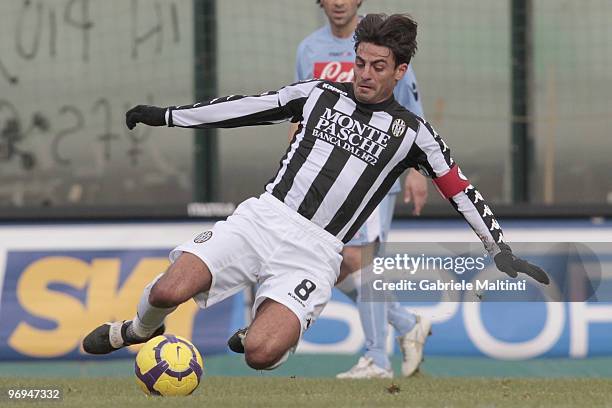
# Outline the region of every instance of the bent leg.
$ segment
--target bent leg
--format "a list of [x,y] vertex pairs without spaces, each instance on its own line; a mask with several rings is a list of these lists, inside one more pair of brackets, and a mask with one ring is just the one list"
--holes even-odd
[[260,370],[272,368],[284,358],[287,354],[297,343],[300,337],[301,331],[301,323],[295,314],[287,307],[269,298],[268,298],[258,308],[254,319],[250,327],[244,343],[245,349],[245,359],[247,363],[251,368]]
[[199,293],[209,291],[212,281],[212,275],[208,267],[200,258],[193,254],[184,251],[154,285],[149,296],[149,301],[153,306],[163,308],[175,307],[183,303]]
[[207,291],[211,287],[212,276],[208,267],[201,259],[191,253],[183,252],[169,268],[166,272],[158,277],[145,288],[138,305],[137,313],[128,329],[132,331],[136,336],[144,338],[149,337],[157,328],[161,326],[166,316],[173,312],[177,306],[188,300],[200,292]]
[[145,287],[138,305],[136,317],[131,321],[119,321],[102,324],[85,336],[83,340],[83,349],[89,354],[108,354],[129,345],[143,343],[151,338],[164,332],[163,322],[166,316],[175,310],[177,306],[201,291],[209,290],[213,279],[207,266],[198,258],[192,254],[182,253],[163,275],[158,276],[155,280]]

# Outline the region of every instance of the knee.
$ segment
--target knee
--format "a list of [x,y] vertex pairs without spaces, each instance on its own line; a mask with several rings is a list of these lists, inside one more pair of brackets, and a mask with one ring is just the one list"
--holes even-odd
[[276,367],[278,362],[283,358],[287,351],[285,350],[281,350],[271,342],[260,341],[256,339],[249,340],[248,334],[245,343],[245,359],[248,366],[254,369],[258,370],[271,369]]
[[148,300],[151,305],[155,307],[162,308],[169,308],[177,306],[182,303],[177,297],[175,292],[172,287],[163,284],[158,281],[151,289]]

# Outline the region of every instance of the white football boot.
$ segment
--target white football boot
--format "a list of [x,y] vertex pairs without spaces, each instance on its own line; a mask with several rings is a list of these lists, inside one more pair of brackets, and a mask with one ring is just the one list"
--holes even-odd
[[428,337],[431,333],[431,322],[427,317],[416,315],[416,325],[406,334],[397,338],[403,358],[401,369],[403,376],[408,377],[418,371],[420,365],[423,360],[423,353],[424,345]]
[[347,371],[336,375],[336,378],[341,379],[359,379],[382,378],[393,378],[393,371],[385,369],[376,365],[371,358],[363,356],[359,360],[357,364]]

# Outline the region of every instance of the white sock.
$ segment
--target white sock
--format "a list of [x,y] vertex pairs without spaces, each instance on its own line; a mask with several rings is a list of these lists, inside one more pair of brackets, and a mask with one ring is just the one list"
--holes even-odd
[[174,311],[178,307],[164,308],[159,308],[151,305],[148,300],[151,289],[156,282],[160,279],[163,274],[160,274],[151,282],[145,287],[137,308],[137,313],[128,329],[128,332],[133,332],[137,337],[144,338],[148,338],[163,324],[165,317]]

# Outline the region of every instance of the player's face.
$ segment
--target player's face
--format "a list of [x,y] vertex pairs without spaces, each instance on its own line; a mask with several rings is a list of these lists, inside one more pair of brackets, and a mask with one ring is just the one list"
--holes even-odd
[[329,20],[330,24],[336,28],[343,28],[357,22],[357,10],[362,0],[321,0],[321,5]]
[[382,102],[389,98],[392,94],[396,84],[403,76],[408,68],[408,64],[399,64],[396,68],[394,55],[388,47],[376,45],[371,43],[360,43],[356,52],[353,83],[355,95],[358,101],[365,103],[377,103]]

